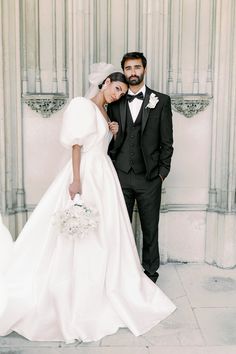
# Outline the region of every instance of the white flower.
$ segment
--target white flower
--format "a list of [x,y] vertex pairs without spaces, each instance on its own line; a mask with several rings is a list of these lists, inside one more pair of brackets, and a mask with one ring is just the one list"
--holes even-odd
[[155,108],[156,104],[159,102],[159,98],[153,93],[151,93],[149,100],[149,102],[145,108],[149,108],[151,109]]
[[89,232],[97,227],[98,223],[98,217],[97,213],[94,209],[86,207],[85,205],[75,204],[64,210],[58,211],[55,215],[55,223],[58,228],[59,234],[66,237],[71,239],[80,238],[87,236]]

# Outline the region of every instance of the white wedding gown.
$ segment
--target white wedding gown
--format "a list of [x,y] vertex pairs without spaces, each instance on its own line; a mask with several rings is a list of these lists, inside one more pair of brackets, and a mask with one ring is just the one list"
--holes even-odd
[[72,178],[72,164],[70,160],[48,189],[23,229],[14,245],[10,266],[2,274],[0,291],[5,297],[0,305],[0,335],[4,336],[14,330],[30,340],[41,341],[64,341],[68,342],[78,339],[85,342],[98,340],[106,335],[116,332],[119,327],[128,327],[135,336],[140,335],[149,330],[175,310],[175,306],[167,297],[144,273],[140,264],[132,231],[121,188],[112,162],[107,154],[108,145],[111,138],[106,121],[93,101],[80,97],[73,99],[65,112],[61,136],[62,144],[70,148],[73,144],[82,145],[81,164],[82,198],[86,205],[96,208],[99,213],[99,227],[84,238],[72,240],[61,235],[56,232],[53,216],[55,212],[66,207],[69,201],[68,188]]

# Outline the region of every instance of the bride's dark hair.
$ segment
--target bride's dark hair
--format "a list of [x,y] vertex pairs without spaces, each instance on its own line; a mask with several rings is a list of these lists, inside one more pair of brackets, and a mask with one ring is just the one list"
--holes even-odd
[[108,77],[111,81],[111,82],[115,81],[119,81],[124,83],[128,85],[128,83],[126,79],[124,74],[120,72],[115,72],[106,77],[102,83],[98,85],[98,86],[100,90]]

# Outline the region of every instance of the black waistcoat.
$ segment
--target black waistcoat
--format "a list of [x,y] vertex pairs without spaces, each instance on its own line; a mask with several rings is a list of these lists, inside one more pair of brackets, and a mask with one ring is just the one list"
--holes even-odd
[[141,173],[146,171],[145,165],[141,148],[141,135],[142,113],[142,105],[135,122],[133,122],[130,110],[128,104],[127,111],[127,119],[126,124],[125,137],[123,143],[119,152],[117,156],[116,163],[116,167],[121,170],[128,173],[132,168],[135,173]]

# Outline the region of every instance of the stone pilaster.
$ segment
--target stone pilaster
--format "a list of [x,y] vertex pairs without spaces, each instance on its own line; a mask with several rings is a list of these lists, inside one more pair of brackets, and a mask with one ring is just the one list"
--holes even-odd
[[10,224],[10,228],[13,234],[18,233],[22,227],[25,221],[25,205],[23,175],[23,156],[22,143],[23,139],[22,118],[21,87],[20,41],[20,16],[19,1],[1,1],[0,32],[0,51],[1,71],[0,75],[2,76],[0,91],[1,111],[1,176],[1,212],[6,223]]
[[236,72],[236,55],[235,51],[236,39],[235,18],[236,20],[236,5],[234,0],[229,0],[225,1],[218,1],[216,9],[216,25],[217,31],[214,31],[215,35],[214,82],[212,120],[211,159],[211,165],[209,197],[209,205],[207,215],[206,242],[206,249],[205,258],[208,263],[215,264],[221,267],[234,267],[236,264],[236,225],[235,221],[236,217],[235,192],[236,186],[236,146],[235,125],[236,107],[235,103],[236,97],[236,86],[235,82]]

